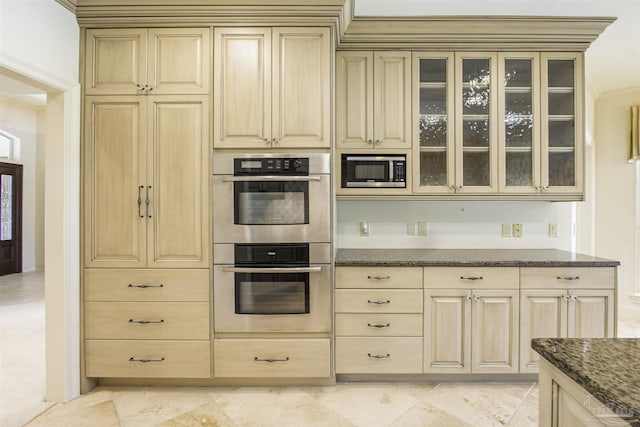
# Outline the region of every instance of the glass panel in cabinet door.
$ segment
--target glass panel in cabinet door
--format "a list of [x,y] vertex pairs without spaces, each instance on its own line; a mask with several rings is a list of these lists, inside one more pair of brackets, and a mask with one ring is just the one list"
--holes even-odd
[[526,119],[515,115],[505,116],[505,144],[507,148],[521,148],[519,147],[531,148],[533,135],[532,128],[532,123],[531,119]]
[[512,88],[531,88],[532,82],[532,59],[505,59],[505,87]]
[[419,132],[420,144],[421,147],[446,147],[447,137],[447,118],[446,117],[421,117],[419,121],[420,128]]
[[488,150],[486,151],[465,151],[463,154],[463,186],[490,186],[490,154]]
[[420,115],[443,115],[447,113],[446,108],[446,86],[438,87],[426,86],[428,87],[420,86]]
[[439,151],[420,152],[420,186],[444,186],[448,184],[447,179],[447,158],[446,151],[443,150]]
[[575,127],[573,118],[568,119],[550,119],[548,123],[548,143],[549,147],[565,147],[570,148],[575,146]]
[[437,58],[433,59],[420,59],[420,83],[445,83],[447,74],[447,60],[443,58]]
[[549,152],[548,156],[549,172],[549,186],[575,186],[575,155],[573,151],[565,151],[563,152]]
[[490,138],[489,119],[463,118],[462,138],[464,147],[488,147]]
[[557,115],[573,116],[574,112],[574,93],[572,89],[564,89],[560,92],[556,92],[555,90],[550,88],[550,91],[548,95],[548,113],[550,116]]
[[574,88],[574,59],[550,59],[548,62],[548,87],[553,88],[563,87],[568,88]]
[[489,114],[490,102],[489,104],[490,84],[490,59],[463,59],[462,64],[462,86],[462,99],[463,107],[462,111],[464,115],[485,115]]
[[530,118],[532,114],[532,97],[531,90],[526,89],[524,90],[518,89],[518,91],[513,91],[508,88],[505,97],[505,115],[508,117],[514,115],[523,115]]
[[530,150],[525,151],[521,151],[507,152],[505,156],[505,184],[508,186],[533,186],[532,154]]

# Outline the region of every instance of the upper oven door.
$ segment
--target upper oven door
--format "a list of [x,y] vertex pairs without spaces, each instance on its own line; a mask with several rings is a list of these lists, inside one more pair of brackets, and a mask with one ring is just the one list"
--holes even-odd
[[312,175],[306,176],[284,176],[272,177],[268,176],[256,177],[220,175],[214,175],[213,200],[214,230],[214,243],[324,242],[330,242],[330,182],[329,175]]

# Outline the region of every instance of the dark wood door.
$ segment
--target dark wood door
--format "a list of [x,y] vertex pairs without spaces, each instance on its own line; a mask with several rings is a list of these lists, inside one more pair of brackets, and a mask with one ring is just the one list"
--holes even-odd
[[23,166],[21,165],[6,163],[0,163],[0,275],[5,275],[13,273],[18,273],[22,271],[22,180]]

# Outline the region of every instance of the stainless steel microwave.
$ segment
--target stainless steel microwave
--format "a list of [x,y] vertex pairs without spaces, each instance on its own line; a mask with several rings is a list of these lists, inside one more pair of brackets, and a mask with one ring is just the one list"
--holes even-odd
[[383,155],[365,154],[342,154],[341,165],[341,188],[406,188],[406,155],[401,154],[395,155],[387,154]]

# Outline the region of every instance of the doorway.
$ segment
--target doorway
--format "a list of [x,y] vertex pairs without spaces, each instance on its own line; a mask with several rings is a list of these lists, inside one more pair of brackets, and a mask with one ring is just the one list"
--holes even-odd
[[22,272],[22,184],[23,166],[18,164],[4,163],[0,163],[0,276]]

